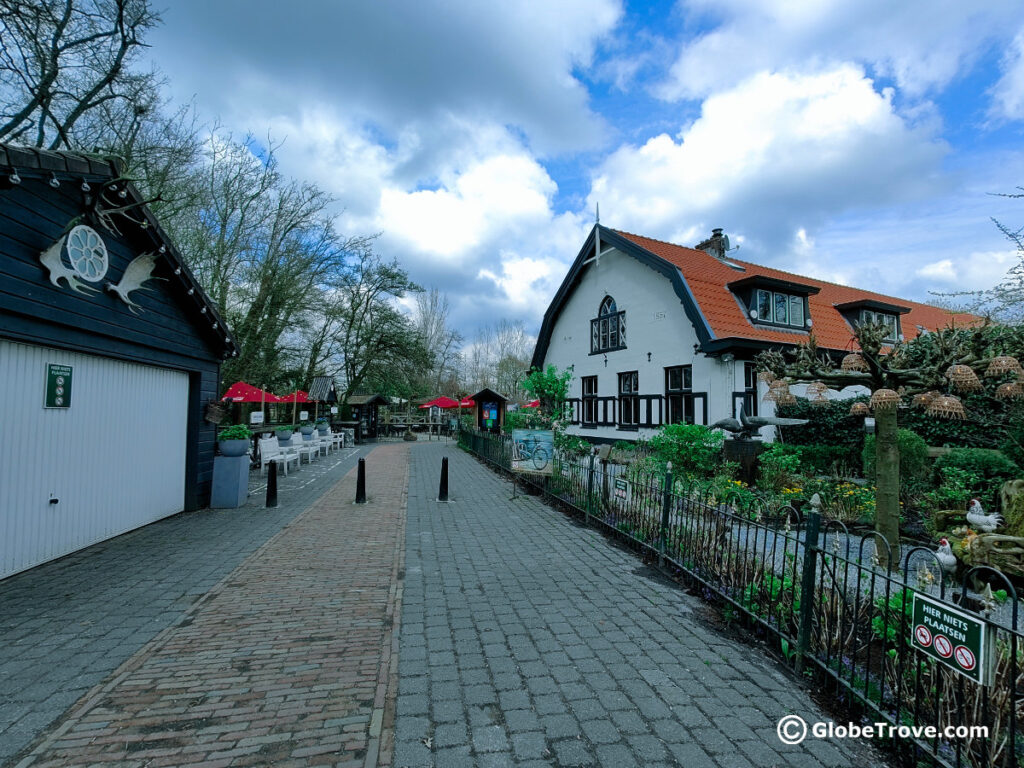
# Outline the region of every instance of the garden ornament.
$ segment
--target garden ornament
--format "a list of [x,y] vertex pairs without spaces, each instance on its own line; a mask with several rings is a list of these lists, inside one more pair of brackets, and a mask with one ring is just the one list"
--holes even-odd
[[147,281],[155,279],[160,280],[164,278],[155,277],[152,273],[156,263],[156,253],[143,253],[134,259],[126,268],[118,284],[114,284],[108,281],[106,285],[107,290],[117,294],[128,306],[133,313],[137,313],[142,308],[129,298],[129,294],[138,290],[149,290],[144,285]]
[[743,407],[741,407],[738,420],[734,418],[728,418],[720,420],[709,426],[712,430],[718,428],[731,433],[735,439],[749,440],[758,435],[760,429],[766,426],[799,426],[807,424],[809,420],[766,416],[747,416]]
[[951,547],[947,538],[944,537],[939,540],[939,546],[936,552],[936,558],[942,569],[947,574],[952,575],[957,567],[957,558],[952,552]]
[[974,528],[984,533],[992,533],[1005,522],[999,513],[988,515],[985,514],[979,500],[976,498],[971,500],[966,517],[968,523]]

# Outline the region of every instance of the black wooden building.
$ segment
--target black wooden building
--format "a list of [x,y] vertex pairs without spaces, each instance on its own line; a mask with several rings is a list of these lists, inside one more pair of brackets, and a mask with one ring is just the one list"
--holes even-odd
[[0,397],[5,413],[0,445],[0,578],[175,513],[205,507],[209,502],[216,426],[205,419],[207,403],[218,399],[220,362],[238,351],[224,323],[134,186],[124,179],[119,161],[94,156],[0,145]]

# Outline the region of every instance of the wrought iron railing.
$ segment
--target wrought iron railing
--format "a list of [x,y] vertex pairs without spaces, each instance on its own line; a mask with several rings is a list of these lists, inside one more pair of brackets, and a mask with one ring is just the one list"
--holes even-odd
[[[737,499],[671,475],[650,474],[595,460],[594,455],[575,458],[556,456],[551,476],[518,475],[516,481],[534,487],[569,510],[622,539],[723,607],[728,618],[741,621],[766,640],[797,673],[812,675],[826,685],[856,724],[884,724],[882,740],[905,765],[971,766],[977,768],[1024,764],[1024,698],[1017,595],[1013,582],[1000,572],[985,566],[967,568],[956,585],[950,582],[932,550],[913,545],[891,553],[883,540],[877,554],[874,536],[851,533],[842,522],[824,521],[815,511],[803,516],[790,506],[772,510],[763,500],[746,495]],[[992,636],[993,671],[991,685],[978,685],[912,645],[911,607],[915,593],[942,601],[979,621]],[[511,438],[461,430],[460,445],[501,470],[510,471]]]

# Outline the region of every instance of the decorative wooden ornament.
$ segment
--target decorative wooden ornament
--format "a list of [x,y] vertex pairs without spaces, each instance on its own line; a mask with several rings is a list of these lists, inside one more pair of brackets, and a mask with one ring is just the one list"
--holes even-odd
[[862,401],[858,401],[851,406],[850,413],[851,416],[866,416],[870,415],[870,409],[867,403]]
[[845,355],[841,363],[841,369],[844,371],[861,371],[865,372],[869,371],[868,365],[863,356],[855,352]]
[[957,364],[949,367],[945,374],[955,389],[959,391],[975,391],[982,388],[981,382],[974,371],[969,366]]
[[770,384],[775,381],[775,377],[772,371],[768,370],[764,370],[759,372],[757,376],[757,381],[765,383]]
[[963,420],[966,416],[965,410],[960,400],[954,396],[950,395],[940,395],[934,398],[928,407],[926,413],[931,416],[941,418]]
[[1020,373],[1022,370],[1021,364],[1013,356],[1001,355],[993,358],[989,363],[984,373],[985,377],[995,377],[1009,373]]
[[881,410],[894,408],[900,403],[900,398],[897,392],[891,389],[882,388],[875,391],[872,395],[870,401],[870,405],[873,410]]

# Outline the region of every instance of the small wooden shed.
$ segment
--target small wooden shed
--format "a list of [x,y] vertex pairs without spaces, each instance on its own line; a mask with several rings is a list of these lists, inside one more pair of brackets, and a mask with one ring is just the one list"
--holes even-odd
[[387,397],[377,394],[365,394],[363,395],[351,395],[347,402],[352,411],[352,418],[360,424],[357,434],[357,439],[376,439],[378,435],[378,425],[379,421],[378,410],[381,405],[389,405]]
[[472,396],[476,404],[475,408],[476,424],[480,430],[499,433],[505,421],[505,415],[508,398],[488,388],[484,388]]

